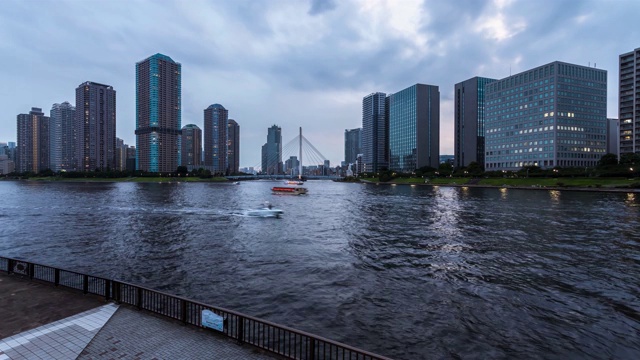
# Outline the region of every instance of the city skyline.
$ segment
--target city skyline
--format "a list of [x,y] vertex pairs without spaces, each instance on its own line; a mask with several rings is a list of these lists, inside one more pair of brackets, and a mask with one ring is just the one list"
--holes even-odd
[[[74,89],[85,80],[108,84],[117,90],[117,136],[130,145],[135,145],[135,63],[155,53],[167,54],[183,65],[182,124],[194,124],[203,129],[201,112],[213,99],[233,111],[233,116],[243,128],[240,141],[241,167],[259,166],[265,129],[276,122],[281,128],[284,144],[295,137],[300,126],[309,140],[336,166],[344,159],[343,129],[362,128],[361,101],[366,95],[376,91],[388,93],[420,82],[439,86],[441,95],[440,154],[454,154],[454,84],[476,76],[502,78],[555,60],[606,70],[608,74],[607,117],[618,118],[618,56],[640,47],[637,41],[640,29],[630,28],[621,21],[611,21],[640,10],[640,3],[620,0],[614,7],[599,1],[560,1],[541,4],[533,1],[472,1],[461,3],[406,1],[400,7],[394,2],[348,2],[326,1],[264,3],[249,2],[227,3],[188,2],[163,2],[161,7],[137,0],[123,7],[122,2],[32,2],[4,1],[0,6],[0,33],[7,41],[0,45],[3,50],[3,64],[10,69],[0,92],[0,142],[17,141],[16,116],[35,106],[47,110],[54,104],[67,101],[74,105]],[[34,13],[50,14],[32,25],[20,20]],[[202,42],[214,45],[210,50],[201,47]]]

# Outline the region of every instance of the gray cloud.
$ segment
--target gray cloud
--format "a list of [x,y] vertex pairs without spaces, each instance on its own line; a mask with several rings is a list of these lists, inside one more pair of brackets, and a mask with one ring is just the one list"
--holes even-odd
[[5,69],[0,90],[0,141],[16,141],[16,114],[27,112],[33,106],[49,110],[53,102],[74,101],[74,88],[86,80],[112,84],[118,93],[117,135],[130,144],[135,144],[135,63],[158,52],[168,55],[183,65],[183,124],[192,123],[202,126],[203,110],[212,103],[222,103],[241,126],[241,167],[260,164],[260,147],[266,140],[266,129],[274,123],[282,126],[285,143],[294,138],[300,125],[308,138],[334,165],[343,158],[343,129],[361,126],[361,98],[374,91],[393,93],[419,82],[440,86],[441,96],[441,153],[452,153],[453,116],[451,103],[454,84],[474,76],[501,77],[555,60],[584,64],[593,63],[609,71],[609,117],[617,117],[617,63],[619,54],[640,47],[640,28],[630,26],[623,20],[640,11],[640,2],[623,0],[612,3],[597,1],[425,1],[415,4],[411,1],[314,1],[310,3],[293,0],[213,2],[200,0],[168,2],[134,1],[27,1],[5,0],[0,2],[0,47]]

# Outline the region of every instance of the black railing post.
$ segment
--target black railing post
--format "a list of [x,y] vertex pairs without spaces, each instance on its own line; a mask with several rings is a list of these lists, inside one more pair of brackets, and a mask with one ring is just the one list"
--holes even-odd
[[29,276],[30,280],[33,280],[34,276],[34,265],[33,263],[29,263],[28,268]]
[[121,302],[121,287],[119,282],[115,281],[113,281],[113,284],[114,298],[117,304],[120,304]]
[[88,293],[88,285],[89,287],[88,280],[88,275],[84,275],[83,278],[83,293],[86,294]]
[[187,324],[188,317],[187,314],[187,301],[184,299],[182,299],[181,302],[182,320],[184,324]]
[[12,272],[14,260],[10,259],[8,259],[8,266],[7,273],[10,274],[13,272],[13,270]]
[[238,343],[243,343],[244,341],[244,317],[240,316],[237,316],[237,333],[236,335]]
[[142,309],[142,289],[138,287],[136,287],[137,295],[137,305],[138,309]]
[[310,339],[309,346],[310,353],[309,354],[309,360],[315,360],[315,338],[311,337]]
[[60,282],[60,270],[57,268],[55,268],[54,273],[54,282],[55,286],[58,286]]
[[107,279],[105,281],[104,295],[105,293],[105,300],[108,301],[111,297],[110,291],[111,289],[111,281]]

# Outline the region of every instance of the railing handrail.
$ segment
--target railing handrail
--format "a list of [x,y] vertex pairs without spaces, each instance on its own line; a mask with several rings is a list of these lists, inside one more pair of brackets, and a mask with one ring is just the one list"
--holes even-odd
[[[312,341],[318,340],[325,343],[374,359],[387,360],[392,360],[386,357],[333,340],[317,335],[259,318],[236,311],[200,302],[177,295],[167,293],[157,290],[115,279],[110,279],[67,269],[54,267],[38,263],[34,263],[29,261],[4,257],[0,256],[0,260],[7,260],[7,269],[0,268],[0,271],[11,273],[10,266],[11,262],[20,262],[28,264],[31,272],[34,266],[38,266],[51,269],[55,271],[62,271],[81,276],[104,281],[108,283],[123,285],[168,297],[174,299],[212,310],[236,316],[241,319],[247,319],[257,323],[266,325],[308,338]],[[113,292],[104,294],[108,300],[116,300]],[[284,355],[269,348],[251,344],[265,350],[270,351],[282,356]],[[224,332],[223,332],[227,337],[236,338]],[[160,313],[158,314],[173,318],[171,316]],[[143,309],[154,312],[151,309],[143,308]],[[44,279],[37,279],[44,281],[51,282]],[[86,290],[86,283],[82,287]],[[70,287],[63,284],[58,284],[66,287]],[[93,294],[100,295],[102,294],[93,292]],[[30,274],[30,278],[33,278],[33,274]],[[190,323],[192,326],[197,324]]]

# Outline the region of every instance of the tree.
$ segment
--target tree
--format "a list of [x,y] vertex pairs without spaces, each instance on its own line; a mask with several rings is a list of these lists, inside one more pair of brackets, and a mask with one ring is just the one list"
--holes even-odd
[[597,166],[601,167],[617,165],[618,163],[617,155],[612,153],[608,153],[604,155],[603,155],[599,161]]
[[186,166],[178,166],[177,169],[177,173],[181,175],[182,176],[186,175],[188,172],[188,170]]
[[478,163],[474,161],[472,161],[467,167],[467,169],[468,173],[472,175],[477,176],[482,174],[483,170],[482,166]]
[[620,162],[619,160],[620,165],[640,165],[640,155],[636,153],[625,153],[620,156]]

